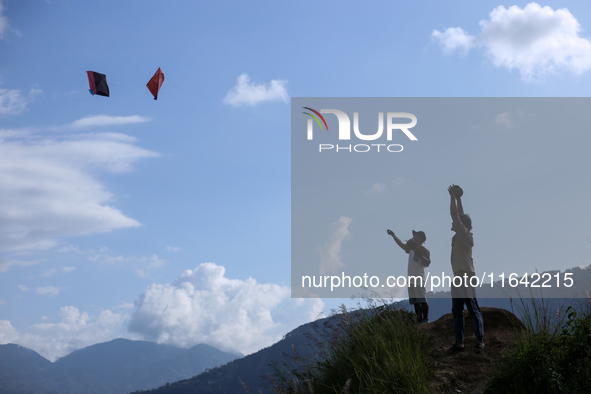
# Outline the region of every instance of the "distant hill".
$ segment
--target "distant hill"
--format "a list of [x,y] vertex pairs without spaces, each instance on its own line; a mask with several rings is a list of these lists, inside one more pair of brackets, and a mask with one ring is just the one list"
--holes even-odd
[[[309,336],[318,336],[319,331],[323,331],[323,327],[331,318],[302,325],[289,333],[280,341],[269,347],[220,367],[205,372],[200,375],[145,392],[151,394],[176,394],[195,393],[226,394],[245,394],[240,382],[240,378],[255,392],[263,385],[269,385],[260,377],[271,373],[272,369],[268,364],[274,361],[291,361],[282,354],[292,355],[292,344],[301,356],[308,356],[315,353],[319,350]],[[478,302],[481,307],[492,308],[499,308],[514,313],[519,319],[524,320],[527,312],[520,300],[506,298],[506,294],[511,290],[507,283],[502,287],[500,282],[495,282],[494,288],[487,290],[483,289],[477,290]],[[449,291],[431,295],[428,301],[430,309],[429,316],[432,323],[451,312],[451,296]],[[566,297],[573,290],[579,293],[584,292],[591,282],[591,275],[588,269],[574,268],[565,272],[573,272],[573,277],[577,278],[576,285],[571,289],[561,288],[559,292],[554,292],[554,296]],[[566,310],[565,306],[573,302],[572,298],[551,298],[544,301],[551,317],[560,306],[562,311]],[[397,307],[411,309],[408,301],[397,303]],[[453,344],[453,330],[449,330],[449,342]],[[521,286],[520,290],[522,295],[526,296],[530,293]],[[485,337],[487,328],[491,323],[485,323]],[[559,271],[550,271],[550,275],[554,275]],[[340,319],[339,314],[331,319]],[[516,295],[515,289],[512,293]],[[467,333],[471,332],[469,327]]]
[[253,392],[259,392],[255,389],[266,383],[262,377],[271,372],[270,363],[283,361],[291,362],[291,358],[283,355],[293,356],[293,346],[297,351],[300,357],[307,357],[319,351],[314,345],[313,337],[317,337],[319,332],[325,329],[324,325],[337,318],[332,317],[305,324],[291,331],[281,340],[275,344],[243,358],[237,359],[223,366],[211,369],[195,377],[166,385],[157,389],[146,391],[137,391],[133,394],[145,393],[156,394],[167,393],[165,394],[189,393],[244,394],[245,392],[241,384],[239,378],[253,390]]
[[51,383],[43,384],[51,379],[52,363],[34,351],[15,344],[7,344],[5,345],[0,345],[0,392],[5,393],[20,393],[37,392],[39,387],[44,387],[46,392],[49,393],[55,389]]
[[0,393],[12,393],[59,394],[65,393],[104,394],[123,394],[135,390],[153,388],[196,375],[206,370],[226,363],[235,359],[238,355],[224,352],[207,345],[197,345],[190,349],[183,349],[168,345],[161,345],[151,342],[116,339],[109,342],[97,344],[76,351],[52,363],[30,349],[14,344],[0,345]]

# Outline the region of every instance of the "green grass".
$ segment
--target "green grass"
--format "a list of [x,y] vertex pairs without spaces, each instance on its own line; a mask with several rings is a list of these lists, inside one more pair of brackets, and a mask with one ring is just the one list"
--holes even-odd
[[485,394],[504,393],[588,393],[591,386],[591,314],[588,306],[579,305],[578,312],[570,305],[564,313],[549,311],[546,303],[542,298],[521,300],[520,308],[529,313],[521,315],[530,317],[523,319],[528,331],[520,339],[516,346],[508,352],[492,375]]
[[286,363],[280,367],[276,365],[274,376],[270,378],[270,389],[276,393],[429,393],[429,380],[432,374],[430,358],[430,339],[422,330],[418,330],[415,315],[405,310],[395,310],[386,305],[377,307],[370,302],[369,307],[351,313],[342,306],[341,315],[334,317],[333,322],[318,345],[324,347],[321,356],[308,360],[301,360],[294,348],[295,368]]
[[[370,302],[368,307],[351,312],[342,307],[339,315],[334,313],[317,344],[322,350],[319,355],[311,359],[302,359],[294,348],[292,358],[296,364],[285,363],[275,366],[273,376],[269,376],[269,389],[276,394],[371,393],[430,393],[429,382],[433,375],[431,340],[424,331],[418,329],[414,314],[402,309],[393,309],[385,304],[377,307]],[[588,393],[591,386],[591,305],[588,301],[556,311],[551,309],[549,301],[539,298],[519,299],[517,307],[522,313],[527,330],[513,347],[506,352],[491,375],[485,394],[538,393]],[[244,387],[247,393],[251,392],[250,388]]]

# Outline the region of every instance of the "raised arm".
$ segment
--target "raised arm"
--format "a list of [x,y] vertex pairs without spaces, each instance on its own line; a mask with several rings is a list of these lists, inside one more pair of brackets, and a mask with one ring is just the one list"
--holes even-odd
[[462,204],[461,197],[457,196],[456,197],[458,213],[461,214],[459,215],[464,214],[464,212]]
[[392,236],[396,243],[407,253],[411,252],[410,251],[410,249],[407,244],[403,243],[394,233],[394,232],[389,229],[388,228],[387,233]]
[[[454,224],[461,224],[461,222],[459,216],[459,208],[460,207],[462,210],[462,214],[463,212],[463,208],[461,204],[461,200],[456,196],[456,192],[457,190],[454,186],[456,185],[452,185],[448,187],[448,191],[450,195],[450,213]],[[459,202],[459,207],[458,204]]]

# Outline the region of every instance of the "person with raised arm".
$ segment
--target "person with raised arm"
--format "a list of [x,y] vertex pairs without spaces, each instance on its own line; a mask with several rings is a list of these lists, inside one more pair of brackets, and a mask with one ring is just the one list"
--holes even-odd
[[412,231],[413,236],[409,241],[403,242],[396,236],[392,230],[388,229],[387,232],[404,251],[409,255],[407,277],[408,283],[409,303],[414,306],[417,319],[420,324],[429,323],[428,317],[429,309],[426,296],[426,288],[424,268],[430,265],[430,252],[422,245],[426,240],[426,234],[422,231]]
[[[452,185],[447,188],[450,196],[450,212],[452,219],[452,231],[456,232],[452,239],[451,262],[454,278],[451,289],[452,303],[452,312],[454,321],[455,343],[449,348],[448,353],[452,354],[465,349],[463,342],[464,338],[464,305],[466,306],[474,321],[476,340],[474,347],[474,353],[480,353],[484,347],[483,339],[484,333],[483,317],[476,296],[475,288],[470,279],[476,275],[472,256],[473,239],[471,218],[464,212],[461,198],[464,192],[458,185]],[[462,283],[458,286],[460,282],[456,277],[461,277]]]

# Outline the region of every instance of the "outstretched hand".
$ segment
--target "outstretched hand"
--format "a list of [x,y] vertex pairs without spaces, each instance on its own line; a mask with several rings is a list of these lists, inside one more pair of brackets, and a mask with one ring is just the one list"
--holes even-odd
[[393,231],[389,229],[387,229],[387,233],[392,236],[394,236],[395,235]]
[[457,190],[456,185],[452,184],[452,185],[448,187],[448,191],[450,195],[450,196],[455,197],[457,192]]

